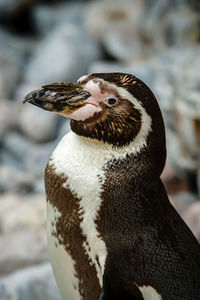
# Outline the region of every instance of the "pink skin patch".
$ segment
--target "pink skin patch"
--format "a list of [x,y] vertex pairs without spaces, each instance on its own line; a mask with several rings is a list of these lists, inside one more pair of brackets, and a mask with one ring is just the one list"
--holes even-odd
[[[91,95],[85,102],[85,104],[73,112],[69,114],[60,114],[68,118],[79,121],[84,121],[89,118],[93,117],[95,113],[98,113],[102,111],[102,107],[98,104],[105,102],[103,101],[110,96],[111,97],[113,96],[107,93],[102,93],[102,92],[99,86],[99,82],[94,82],[93,80],[89,80],[85,85],[85,86],[84,90],[89,92]],[[87,77],[87,75],[80,77],[79,82],[84,81]]]
[[94,116],[94,114],[99,112],[103,110],[101,108],[96,106],[93,104],[88,103],[83,106],[82,106],[75,111],[69,114],[63,114],[61,113],[62,116],[75,120],[80,121],[84,121],[89,118],[93,116]]

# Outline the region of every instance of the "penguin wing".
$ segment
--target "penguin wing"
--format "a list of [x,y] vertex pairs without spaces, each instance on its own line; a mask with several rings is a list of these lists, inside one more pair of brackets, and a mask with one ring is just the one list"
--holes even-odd
[[[115,270],[115,266],[109,266],[109,261],[106,266],[103,278],[103,285],[101,293],[99,300],[125,300],[123,299],[130,300],[144,300],[143,296],[137,285],[133,282],[131,282],[127,279],[125,274],[126,274],[125,270],[123,270],[123,277],[121,273],[119,275],[119,270],[118,266]],[[119,263],[119,261],[115,261],[115,265]],[[162,298],[157,298],[158,300]]]

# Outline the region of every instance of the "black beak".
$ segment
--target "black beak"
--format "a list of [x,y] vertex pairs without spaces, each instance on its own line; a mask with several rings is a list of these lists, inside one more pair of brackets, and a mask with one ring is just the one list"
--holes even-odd
[[63,83],[54,83],[49,85],[43,86],[40,90],[35,90],[26,95],[23,102],[24,103],[28,102],[45,110],[61,113],[70,113],[74,111],[78,108],[83,105],[86,99],[91,96],[88,92],[84,91],[84,86],[78,83],[72,84],[74,83],[65,82]]

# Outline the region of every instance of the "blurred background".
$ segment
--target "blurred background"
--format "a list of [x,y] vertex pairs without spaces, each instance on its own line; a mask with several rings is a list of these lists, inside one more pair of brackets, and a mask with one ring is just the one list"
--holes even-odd
[[93,72],[105,72],[120,71],[134,74],[144,81],[152,89],[158,100],[163,113],[167,132],[168,159],[162,177],[172,203],[200,241],[200,92],[200,0],[127,0],[61,1],[21,0],[0,0],[0,177],[0,300],[61,300],[57,290],[48,257],[45,224],[46,215],[43,176],[45,166],[50,154],[60,139],[69,129],[69,122],[63,118],[22,103],[24,96],[29,92],[51,82],[68,81],[75,81],[82,75]]

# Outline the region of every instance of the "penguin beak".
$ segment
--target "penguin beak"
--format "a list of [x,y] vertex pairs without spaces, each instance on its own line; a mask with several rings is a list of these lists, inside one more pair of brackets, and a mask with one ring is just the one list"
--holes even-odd
[[84,85],[77,83],[73,83],[66,82],[62,83],[55,83],[48,85],[42,86],[42,88],[38,90],[35,90],[26,95],[23,102],[24,103],[28,102],[45,110],[62,114],[69,114],[73,112],[85,104],[86,99],[87,99],[91,96],[90,92],[84,91]]

